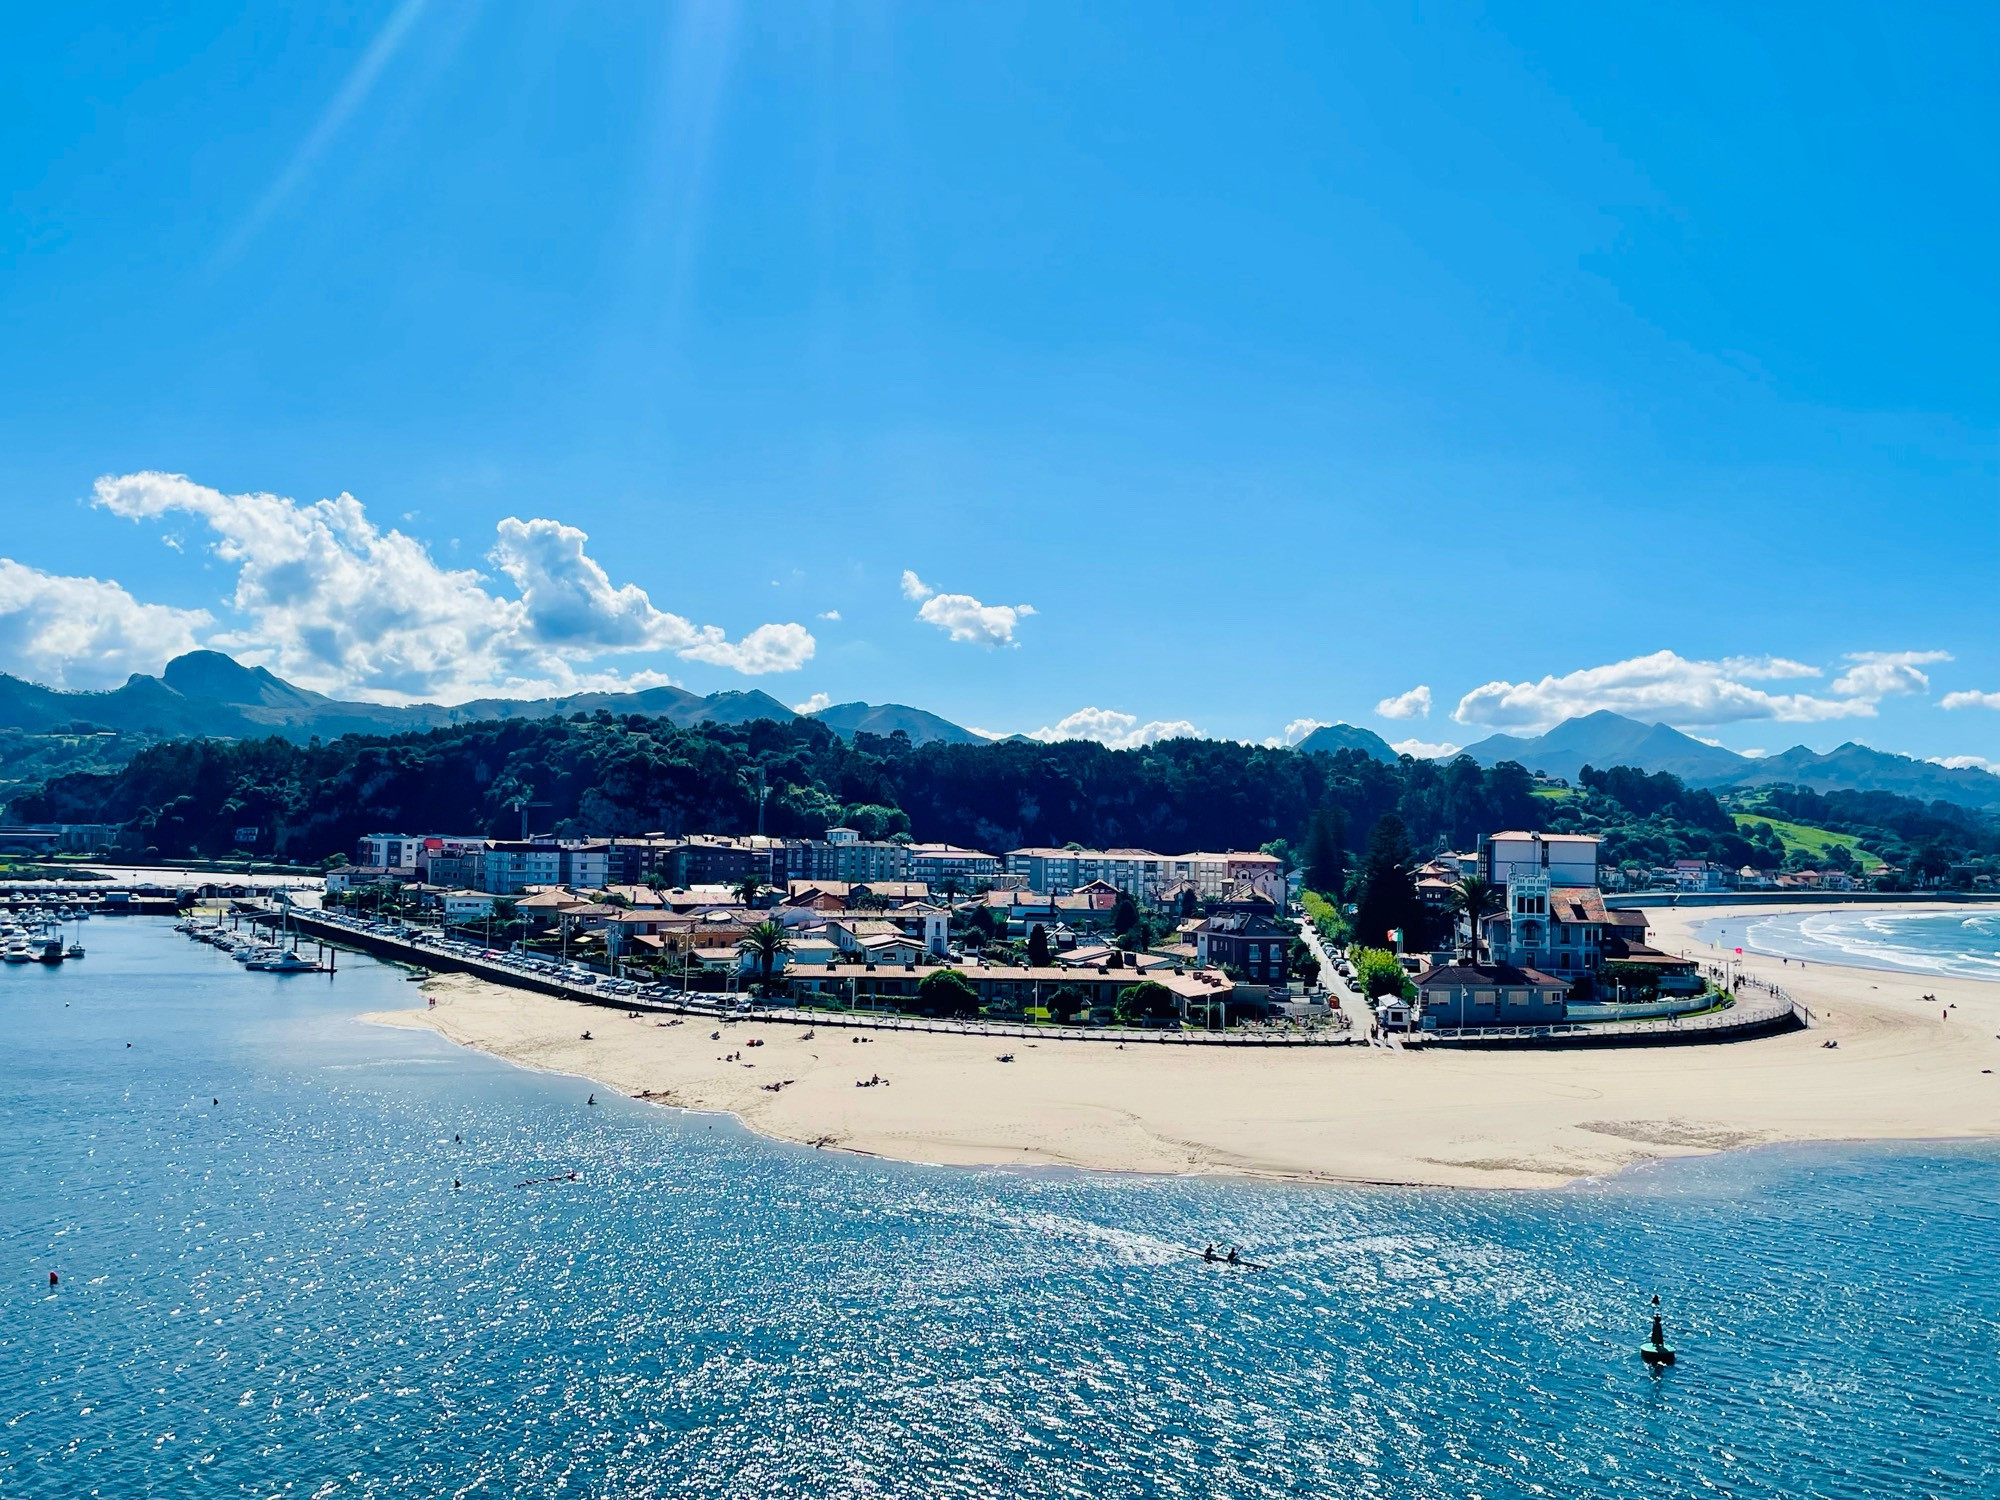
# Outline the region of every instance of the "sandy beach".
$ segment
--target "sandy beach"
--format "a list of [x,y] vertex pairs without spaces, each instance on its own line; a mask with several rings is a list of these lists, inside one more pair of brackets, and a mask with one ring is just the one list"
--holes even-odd
[[[1953,1138],[2000,1135],[2000,985],[1749,957],[1746,972],[1782,983],[1819,1014],[1815,1029],[1780,1037],[1703,1046],[1532,1052],[1389,1051],[1365,1047],[1297,1049],[1156,1048],[870,1032],[752,1022],[671,1025],[451,975],[423,986],[435,1006],[363,1017],[374,1023],[423,1028],[520,1064],[569,1074],[667,1106],[731,1114],[772,1138],[914,1161],[961,1165],[1056,1165],[1137,1172],[1236,1174],[1306,1181],[1522,1188],[1555,1186],[1655,1158],[1782,1141]],[[1748,906],[1653,912],[1653,942],[1669,951],[1721,956],[1693,936],[1693,924],[1758,911]],[[890,1081],[883,1088],[854,1086],[875,1074]]]

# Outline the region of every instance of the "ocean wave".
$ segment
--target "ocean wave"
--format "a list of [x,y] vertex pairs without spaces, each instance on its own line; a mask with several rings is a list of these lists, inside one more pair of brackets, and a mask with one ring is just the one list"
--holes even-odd
[[1825,962],[1925,975],[2000,980],[2000,912],[1966,913],[1957,910],[1865,911],[1846,910],[1766,915],[1749,920],[1729,919],[1697,927],[1706,940],[1766,955],[1811,962]]

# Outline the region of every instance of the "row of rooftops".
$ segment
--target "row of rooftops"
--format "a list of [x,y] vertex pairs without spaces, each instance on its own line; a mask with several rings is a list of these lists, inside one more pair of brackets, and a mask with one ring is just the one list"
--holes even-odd
[[1167,854],[1141,848],[1120,847],[1096,849],[1046,846],[1028,846],[1008,851],[1008,858],[1035,858],[1047,860],[1072,860],[1161,861],[1172,863],[1205,863],[1278,868],[1283,864],[1277,857],[1258,851],[1198,851],[1176,854]]
[[1184,998],[1210,998],[1234,989],[1234,982],[1218,970],[1159,967],[1143,970],[1097,966],[1007,966],[968,960],[949,963],[911,962],[889,965],[847,962],[790,964],[785,976],[794,982],[831,981],[878,981],[887,975],[919,980],[947,967],[965,975],[975,986],[986,983],[1042,984],[1059,987],[1065,984],[1113,982],[1119,984],[1158,983]]

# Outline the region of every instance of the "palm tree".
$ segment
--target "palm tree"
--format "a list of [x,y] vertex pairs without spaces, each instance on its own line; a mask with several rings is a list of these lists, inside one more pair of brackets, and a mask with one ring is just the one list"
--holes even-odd
[[1492,883],[1484,877],[1475,874],[1462,877],[1454,887],[1454,909],[1467,917],[1470,927],[1472,956],[1475,966],[1480,960],[1480,930],[1483,917],[1497,906],[1498,894]]
[[763,888],[763,882],[754,874],[742,876],[732,889],[742,906],[754,907]]
[[738,951],[756,958],[762,987],[768,992],[776,960],[792,950],[792,945],[782,925],[775,921],[766,920],[752,927],[737,945]]

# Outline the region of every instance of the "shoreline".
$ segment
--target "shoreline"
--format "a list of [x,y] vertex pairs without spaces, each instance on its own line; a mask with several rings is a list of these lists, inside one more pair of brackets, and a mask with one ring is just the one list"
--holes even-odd
[[[361,1015],[362,1022],[422,1029],[522,1066],[569,1074],[640,1100],[734,1117],[754,1132],[792,1143],[945,1166],[1035,1166],[1159,1175],[1221,1175],[1344,1186],[1547,1188],[1609,1174],[1640,1162],[1767,1144],[1814,1141],[1973,1140],[2000,1135],[2000,983],[1796,962],[1746,953],[1744,972],[1782,984],[1815,1012],[1814,1028],[1777,1037],[1682,1047],[1505,1052],[1455,1050],[1122,1048],[924,1033],[821,1031],[785,1024],[637,1016],[449,974],[421,987],[432,1007]],[[1718,961],[1725,951],[1694,936],[1694,924],[1770,910],[1751,904],[1651,912],[1656,946]],[[879,1074],[886,1086],[854,1086]]]
[[[1788,961],[1792,968],[1780,972],[1798,973],[1801,964],[1818,964],[1874,973],[1919,977],[2000,982],[2000,969],[1987,960],[1985,973],[1962,972],[1943,966],[1944,960],[1935,960],[1932,966],[1900,965],[1871,953],[1843,953],[1837,958],[1828,954],[1840,950],[1818,938],[1800,934],[1806,944],[1816,945],[1816,951],[1783,953],[1774,949],[1746,948],[1746,955],[1765,961]],[[1721,909],[1714,918],[1690,913],[1693,927],[1735,920],[1747,926],[1755,920],[1792,918],[1802,921],[1818,913],[1794,907],[1746,907]],[[1888,907],[1844,906],[1827,909],[1836,912],[1888,917],[1953,916],[1963,920],[1967,906],[1906,903]],[[1710,945],[1733,953],[1734,943]]]

